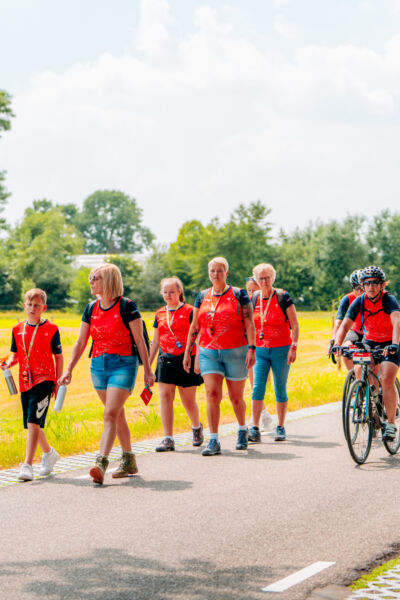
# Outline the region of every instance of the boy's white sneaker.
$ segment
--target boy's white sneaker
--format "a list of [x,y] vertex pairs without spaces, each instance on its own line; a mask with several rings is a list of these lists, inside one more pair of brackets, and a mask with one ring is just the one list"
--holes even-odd
[[261,428],[265,431],[272,430],[272,429],[273,420],[267,409],[262,410],[261,419]]
[[49,475],[52,471],[56,462],[59,460],[60,456],[57,451],[52,448],[48,453],[43,453],[42,458],[41,466],[40,468],[39,475],[44,476]]
[[23,481],[31,481],[34,479],[33,470],[32,466],[28,464],[24,463],[20,465],[20,470],[18,476],[18,480]]

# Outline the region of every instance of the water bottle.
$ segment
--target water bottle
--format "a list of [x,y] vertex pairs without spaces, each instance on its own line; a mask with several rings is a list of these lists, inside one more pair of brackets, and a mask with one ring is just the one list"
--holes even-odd
[[55,403],[54,410],[56,413],[61,412],[63,405],[67,389],[67,385],[61,385],[58,390],[58,391]]
[[3,371],[6,382],[10,395],[16,395],[18,392],[13,376],[10,370],[8,369],[4,369]]

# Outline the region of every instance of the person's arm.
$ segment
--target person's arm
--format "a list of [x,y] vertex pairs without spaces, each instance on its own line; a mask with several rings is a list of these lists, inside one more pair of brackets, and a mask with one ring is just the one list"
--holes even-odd
[[392,340],[392,344],[397,344],[398,346],[400,339],[400,312],[398,311],[394,311],[396,312],[392,312],[390,316],[393,327]]
[[65,372],[58,380],[58,385],[67,385],[71,382],[72,376],[72,371],[82,355],[86,347],[90,334],[90,325],[82,320],[78,338],[73,348],[70,361]]
[[188,332],[188,336],[184,355],[183,366],[186,372],[190,373],[191,361],[191,354],[197,338],[199,333],[199,326],[198,319],[199,309],[194,306],[192,316],[192,321]]
[[253,307],[251,302],[249,302],[242,306],[242,308],[244,321],[249,347],[246,357],[246,367],[249,369],[253,367],[256,361],[255,346],[255,336],[256,338],[255,327],[253,317]]
[[146,385],[153,386],[155,381],[155,376],[151,369],[151,366],[147,349],[144,339],[143,334],[143,322],[141,317],[129,322],[129,325],[137,348],[144,367],[144,381]]
[[5,370],[13,366],[19,362],[18,359],[17,353],[11,352],[11,353],[7,359],[6,361],[1,364],[0,363],[0,368],[3,370]]
[[58,396],[57,395],[58,390],[59,386],[58,381],[60,377],[61,377],[63,372],[64,358],[62,353],[60,354],[56,354],[54,355],[55,363],[56,381],[53,393],[54,397]]
[[150,355],[149,362],[150,360],[150,365],[153,363],[154,359],[157,354],[159,350],[160,344],[159,332],[158,328],[154,328],[153,331],[153,337],[150,348]]
[[299,336],[299,324],[296,310],[294,304],[291,304],[286,311],[289,322],[292,332],[292,343],[289,350],[287,360],[288,365],[292,363],[296,360],[297,354],[297,347]]
[[349,330],[350,330],[354,323],[354,322],[355,321],[348,317],[345,317],[342,322],[336,335],[334,345],[337,346],[341,346],[346,335]]

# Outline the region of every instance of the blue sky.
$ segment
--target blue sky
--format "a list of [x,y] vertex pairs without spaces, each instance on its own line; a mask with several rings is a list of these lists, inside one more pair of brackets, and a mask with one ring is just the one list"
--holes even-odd
[[12,94],[16,115],[12,129],[0,141],[0,167],[7,170],[7,185],[12,194],[6,214],[11,221],[19,218],[33,199],[46,197],[57,202],[79,203],[96,189],[119,189],[136,198],[144,213],[144,221],[162,242],[173,241],[182,222],[196,217],[206,223],[215,216],[225,219],[239,203],[259,199],[272,209],[271,221],[288,230],[318,218],[324,220],[356,213],[373,215],[383,208],[398,209],[399,182],[400,0],[247,0],[219,2],[188,0],[84,0],[18,0],[0,0],[2,20],[0,86]]

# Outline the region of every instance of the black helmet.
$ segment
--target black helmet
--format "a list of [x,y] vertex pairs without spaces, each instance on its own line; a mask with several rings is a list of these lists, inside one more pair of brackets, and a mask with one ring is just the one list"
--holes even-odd
[[361,271],[361,274],[360,279],[361,283],[365,280],[370,278],[374,278],[378,279],[379,282],[384,282],[386,278],[384,271],[379,267],[375,266],[368,266]]
[[362,271],[363,270],[356,270],[350,275],[349,280],[350,283],[353,288],[358,287],[360,284],[360,278]]

